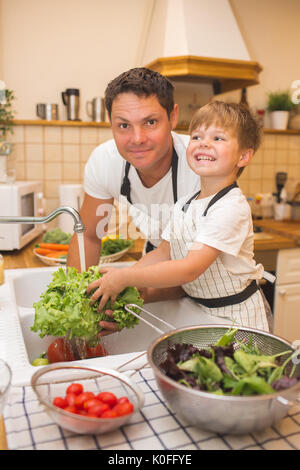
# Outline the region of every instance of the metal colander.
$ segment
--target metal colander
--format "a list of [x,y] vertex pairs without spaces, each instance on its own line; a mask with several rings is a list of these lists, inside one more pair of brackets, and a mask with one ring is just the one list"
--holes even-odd
[[[180,415],[190,424],[212,432],[235,434],[240,434],[259,431],[273,424],[287,415],[288,411],[298,397],[300,389],[300,382],[288,389],[267,395],[247,396],[223,396],[190,389],[166,376],[160,366],[165,360],[168,347],[176,343],[182,343],[191,344],[200,349],[208,347],[215,343],[228,329],[228,325],[207,325],[203,326],[194,326],[176,330],[161,336],[151,344],[148,350],[148,360],[154,372],[157,383],[164,397],[174,411]],[[251,334],[262,354],[271,355],[286,351],[290,351],[281,357],[282,361],[295,351],[291,344],[284,340],[269,333],[254,329],[237,327],[239,329],[236,335],[237,340],[248,340]],[[295,367],[293,375],[300,375],[300,364]]]
[[[169,331],[165,333],[140,316],[138,317],[161,334],[149,347],[147,353],[149,363],[153,370],[160,391],[171,408],[188,423],[208,431],[226,434],[241,434],[259,431],[273,424],[286,416],[289,410],[298,400],[300,389],[300,381],[295,385],[285,390],[266,395],[246,396],[224,396],[191,389],[168,377],[160,366],[166,359],[168,347],[177,343],[191,344],[200,349],[206,348],[216,343],[229,329],[229,325],[213,325],[193,326],[177,329],[146,310],[140,309],[165,325]],[[250,335],[262,354],[271,355],[287,351],[286,355],[281,356],[282,363],[296,349],[287,341],[265,331],[232,325],[231,328],[239,328],[235,336],[236,340],[248,342]],[[292,376],[300,376],[300,361],[296,355],[294,362],[296,366]],[[135,306],[132,304],[125,307],[127,311],[134,314],[130,307]]]

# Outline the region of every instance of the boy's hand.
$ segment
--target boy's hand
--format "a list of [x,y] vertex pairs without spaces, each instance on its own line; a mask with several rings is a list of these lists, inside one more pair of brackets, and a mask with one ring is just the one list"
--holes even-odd
[[98,308],[98,312],[102,312],[106,304],[109,299],[111,300],[111,305],[113,305],[115,301],[117,296],[126,286],[126,282],[124,282],[124,278],[126,280],[125,269],[109,268],[101,268],[100,271],[103,275],[101,278],[94,281],[88,286],[86,290],[88,295],[92,290],[96,289],[91,298],[91,305],[101,297]]

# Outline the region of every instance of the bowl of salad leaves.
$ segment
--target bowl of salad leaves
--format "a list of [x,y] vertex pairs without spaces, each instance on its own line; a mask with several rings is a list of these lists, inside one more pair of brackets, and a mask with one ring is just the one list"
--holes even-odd
[[161,336],[151,344],[148,350],[148,360],[153,370],[160,391],[173,410],[190,424],[211,432],[238,434],[260,431],[273,424],[286,416],[289,410],[298,400],[300,389],[300,361],[296,355],[300,353],[290,343],[283,339],[264,331],[248,328],[233,327],[228,330],[228,325],[202,325],[174,330]]
[[134,242],[133,240],[123,239],[115,235],[105,236],[107,237],[102,238],[102,243],[101,252],[100,263],[110,263],[119,260],[123,255],[127,253],[132,246],[133,246]]

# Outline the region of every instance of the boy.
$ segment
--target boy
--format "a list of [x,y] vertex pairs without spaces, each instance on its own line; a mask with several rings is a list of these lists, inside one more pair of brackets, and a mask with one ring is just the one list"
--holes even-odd
[[260,129],[248,109],[236,104],[228,104],[216,101],[200,108],[193,118],[190,125],[190,140],[187,150],[187,161],[190,167],[201,179],[201,191],[188,197],[183,197],[175,204],[169,225],[162,234],[163,241],[156,250],[148,254],[132,267],[123,269],[103,268],[104,277],[90,284],[87,291],[97,288],[91,298],[93,302],[102,296],[99,306],[100,312],[110,297],[113,303],[117,295],[128,285],[133,285],[139,288],[149,288],[181,286],[188,296],[195,300],[204,312],[233,322],[242,326],[268,330],[266,312],[262,295],[257,284],[258,279],[263,278],[263,265],[256,265],[253,256],[253,228],[250,207],[235,181],[251,160],[260,143]]

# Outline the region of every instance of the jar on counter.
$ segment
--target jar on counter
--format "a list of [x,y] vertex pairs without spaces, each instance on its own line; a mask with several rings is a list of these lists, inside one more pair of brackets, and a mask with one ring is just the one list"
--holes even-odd
[[4,260],[2,255],[0,253],[0,285],[4,283]]

